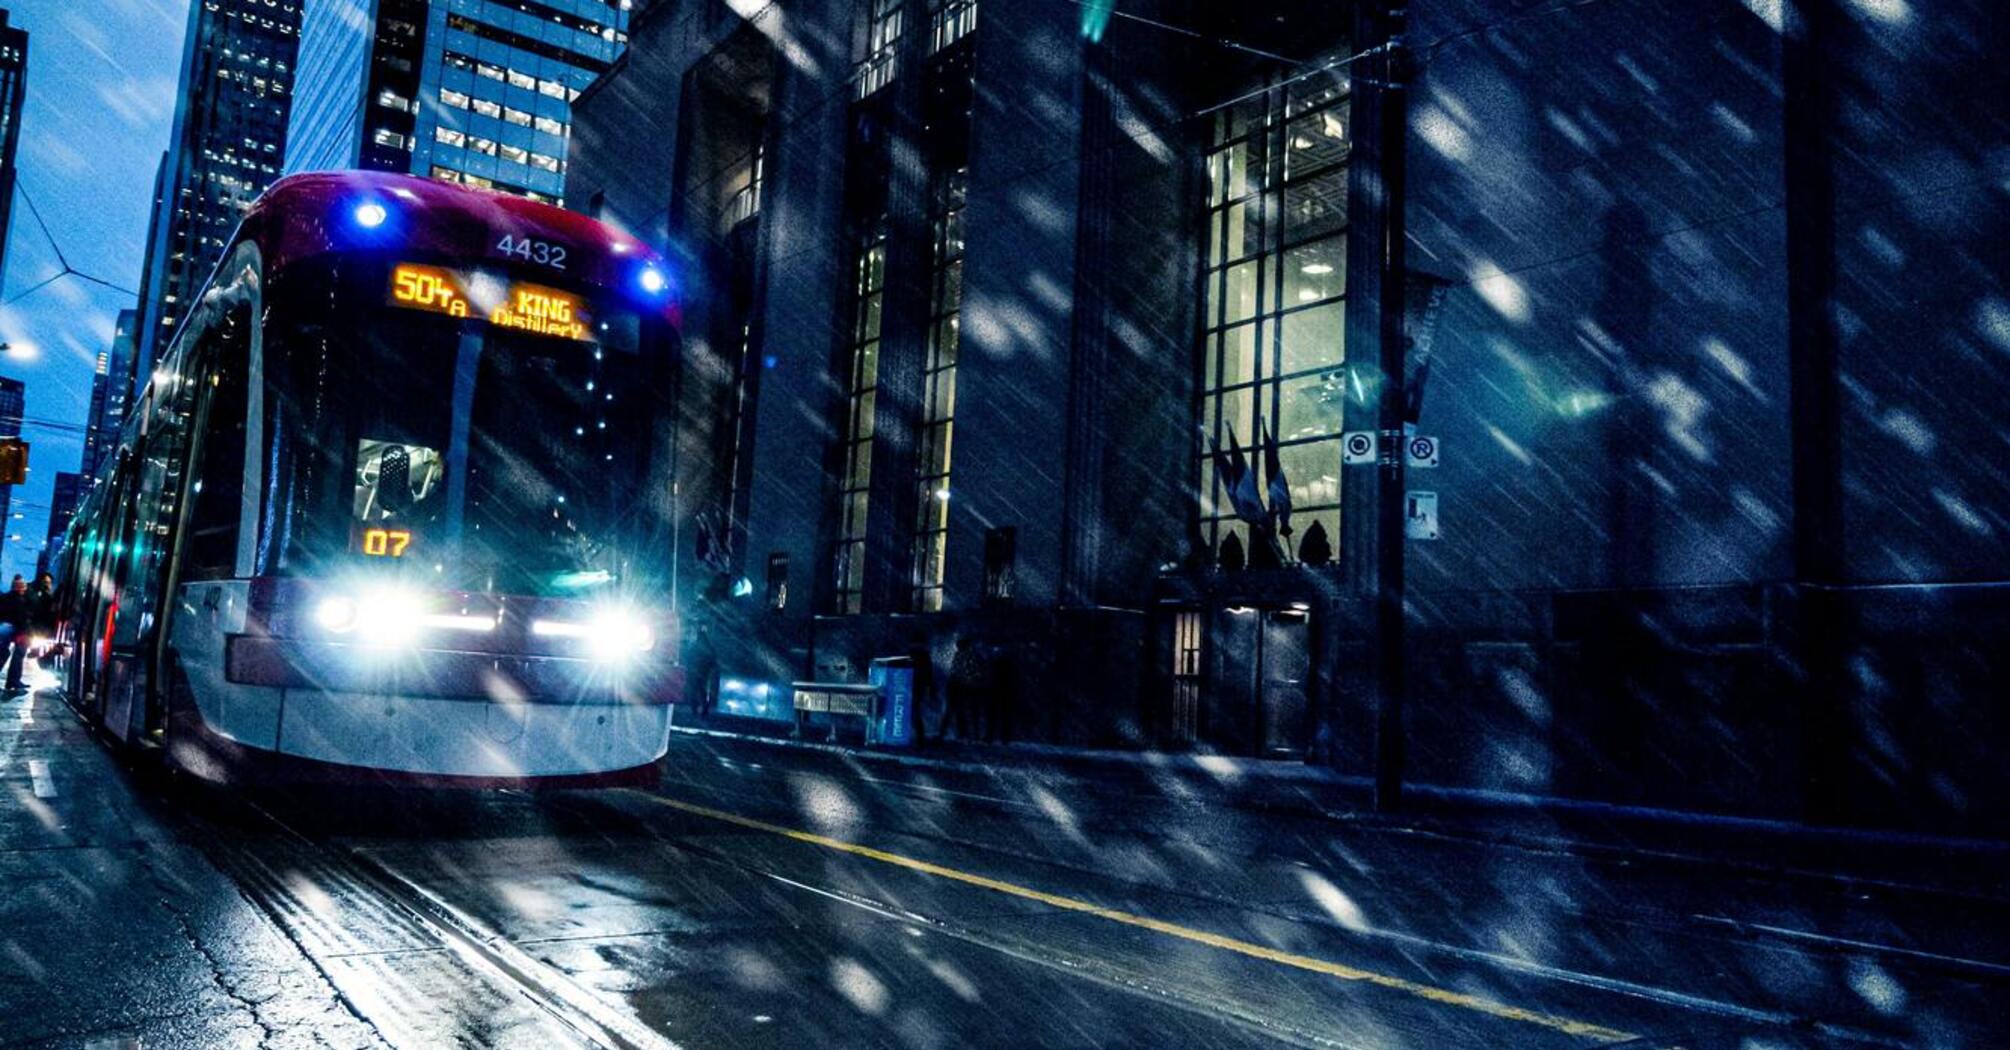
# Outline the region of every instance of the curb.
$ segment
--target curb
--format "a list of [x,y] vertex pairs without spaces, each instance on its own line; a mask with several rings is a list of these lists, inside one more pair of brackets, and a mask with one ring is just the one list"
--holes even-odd
[[[1169,772],[1212,778],[1223,786],[1218,803],[1232,809],[1306,816],[1356,828],[1427,835],[1602,859],[1648,859],[1744,872],[1997,900],[2010,899],[2010,886],[1928,882],[1865,871],[1827,870],[1767,850],[1774,844],[1827,851],[1914,850],[1934,853],[1931,862],[1994,862],[1999,871],[2010,861],[2010,841],[1852,828],[1812,827],[1783,821],[1429,786],[1412,787],[1406,793],[1423,804],[1404,814],[1385,814],[1345,803],[1347,794],[1366,799],[1371,781],[1299,764],[1253,766],[1252,759],[1139,752],[1091,752],[1034,744],[1006,745],[993,761],[909,753],[706,727],[674,726],[672,731],[690,736],[826,754],[848,760],[994,776],[1046,773],[1077,777],[1102,771]],[[1603,821],[1615,831],[1699,832],[1730,838],[1731,853],[1714,854],[1674,845],[1630,842],[1518,827],[1487,826],[1490,818]],[[1330,789],[1326,799],[1312,798],[1306,788]],[[1191,805],[1190,800],[1168,793],[1166,802]]]

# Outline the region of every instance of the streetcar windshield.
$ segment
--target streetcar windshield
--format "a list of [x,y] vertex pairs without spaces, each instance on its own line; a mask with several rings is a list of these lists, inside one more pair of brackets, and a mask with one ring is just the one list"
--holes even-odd
[[[369,297],[372,280],[345,275],[334,309],[297,318],[282,340],[286,366],[274,392],[282,439],[275,463],[295,495],[287,567],[316,574],[351,569],[427,578],[443,586],[515,594],[584,594],[603,587],[644,585],[655,572],[639,556],[651,549],[647,503],[650,437],[661,364],[646,356],[641,318],[619,305],[597,310],[584,296],[490,280],[499,302],[451,311],[386,299],[340,306],[342,300]],[[553,296],[564,296],[562,320],[498,315],[510,302],[557,314]],[[463,274],[464,283],[479,287],[482,276]]]

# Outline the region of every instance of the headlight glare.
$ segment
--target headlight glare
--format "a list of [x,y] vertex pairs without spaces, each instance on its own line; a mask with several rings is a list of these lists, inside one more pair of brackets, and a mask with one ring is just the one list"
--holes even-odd
[[357,605],[357,619],[362,635],[376,644],[408,644],[415,640],[425,610],[423,602],[415,594],[400,590],[382,590],[367,594]]
[[647,623],[630,613],[610,612],[595,618],[587,635],[589,649],[597,659],[612,661],[630,659],[651,649],[655,643],[654,633]]
[[345,633],[356,626],[357,616],[357,605],[351,598],[341,595],[324,597],[316,607],[314,616],[317,624],[324,629],[336,633]]

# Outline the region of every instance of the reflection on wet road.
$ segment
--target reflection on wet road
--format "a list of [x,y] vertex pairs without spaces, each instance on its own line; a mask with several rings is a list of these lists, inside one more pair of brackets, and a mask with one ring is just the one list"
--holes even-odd
[[[2,779],[16,798],[35,799],[31,754],[62,807],[41,831],[101,860],[63,876],[109,908],[126,899],[170,901],[175,946],[194,946],[200,966],[161,969],[153,1011],[122,1025],[56,1024],[50,999],[82,988],[41,942],[9,938],[10,978],[41,965],[39,991],[0,1042],[64,1042],[64,1034],[136,1033],[143,1045],[759,1047],[1463,1047],[1995,1045],[2006,1024],[2005,896],[1970,884],[1932,887],[1598,855],[1235,807],[1185,791],[1025,770],[923,767],[753,742],[678,735],[659,790],[535,795],[306,791],[231,796],[184,790],[118,770],[58,713],[47,738],[9,735]],[[112,931],[84,912],[63,936],[91,939],[96,970],[133,983]],[[246,1018],[180,1029],[164,1017]],[[107,866],[131,864],[130,878],[101,886]]]

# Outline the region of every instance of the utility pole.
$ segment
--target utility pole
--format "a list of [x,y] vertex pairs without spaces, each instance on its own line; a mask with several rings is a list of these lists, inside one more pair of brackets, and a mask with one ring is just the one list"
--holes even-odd
[[1392,811],[1400,807],[1406,748],[1403,707],[1407,691],[1406,665],[1405,564],[1406,525],[1405,498],[1406,414],[1404,317],[1406,302],[1405,153],[1410,56],[1404,38],[1406,15],[1405,0],[1394,0],[1386,13],[1379,91],[1379,144],[1382,246],[1379,281],[1379,337],[1382,380],[1378,410],[1379,449],[1376,502],[1376,590],[1374,665],[1377,703],[1374,800],[1377,811]]

